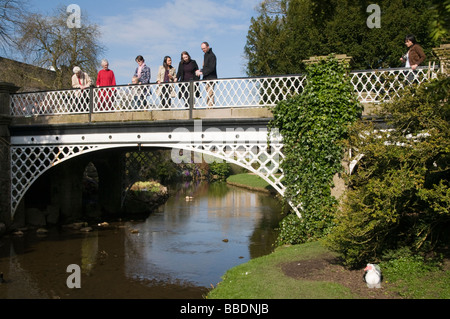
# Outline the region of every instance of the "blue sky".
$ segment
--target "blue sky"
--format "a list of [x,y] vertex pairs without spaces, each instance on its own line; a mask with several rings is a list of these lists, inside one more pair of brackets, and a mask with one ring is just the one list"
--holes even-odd
[[117,84],[125,84],[129,83],[136,67],[135,58],[138,54],[144,56],[147,65],[151,67],[152,75],[151,82],[155,81],[158,68],[162,63],[164,56],[171,56],[176,68],[180,60],[181,51],[188,51],[201,67],[203,60],[203,53],[200,48],[201,42],[208,41],[218,60],[217,70],[219,78],[245,77],[245,67],[244,48],[251,18],[257,16],[256,8],[262,0],[129,0],[125,1],[113,0],[71,0],[67,1],[29,0],[30,11],[51,14],[56,7],[63,5],[77,4],[81,9],[81,24],[85,18],[99,26],[102,34],[100,41],[106,50],[104,57],[110,62],[110,68],[115,72]]

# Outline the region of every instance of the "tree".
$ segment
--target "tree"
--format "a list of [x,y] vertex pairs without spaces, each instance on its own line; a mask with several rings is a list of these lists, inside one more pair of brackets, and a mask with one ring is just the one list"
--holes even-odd
[[431,33],[433,40],[448,40],[450,25],[450,0],[433,0],[432,3],[431,12],[432,18],[430,23]]
[[388,124],[393,129],[383,132],[378,130],[374,133],[374,126],[369,123],[358,122],[351,130],[348,146],[362,156],[355,171],[349,178],[348,189],[342,210],[336,217],[336,226],[326,241],[330,248],[341,254],[346,264],[350,266],[359,266],[369,261],[380,262],[385,254],[398,250],[407,249],[416,254],[421,253],[439,252],[441,248],[447,251],[450,240],[448,230],[450,226],[450,165],[450,107],[448,101],[450,97],[450,78],[446,77],[420,86],[408,87],[401,97],[384,105],[380,115],[389,119]]
[[[432,48],[438,45],[437,41],[431,37],[431,29],[427,27],[433,19],[433,12],[432,0],[384,0],[378,1],[381,11],[380,19],[381,23],[381,28],[369,28],[367,21],[370,14],[366,12],[368,6],[373,1],[345,0],[289,0],[284,1],[271,1],[270,12],[277,13],[269,15],[265,0],[261,5],[260,16],[252,21],[249,31],[245,51],[249,61],[249,66],[247,71],[249,75],[276,74],[286,73],[291,74],[305,72],[305,66],[302,61],[316,55],[345,54],[352,57],[353,69],[374,69],[382,67],[401,67],[399,57],[405,53],[404,39],[407,34],[414,34],[430,59],[432,55]],[[261,32],[261,30],[272,30],[276,20],[277,32]],[[256,46],[253,43],[268,44]],[[280,9],[273,8],[278,4]],[[269,60],[273,63],[263,63]],[[275,51],[272,47],[279,48]]]
[[247,72],[250,76],[258,76],[282,74],[290,73],[291,62],[288,58],[285,51],[286,46],[283,44],[285,35],[283,26],[284,24],[282,15],[274,15],[269,13],[263,5],[260,10],[260,16],[256,18],[251,18],[251,25],[247,37],[247,43],[244,49],[248,59]]
[[70,87],[70,79],[72,75],[72,67],[78,66],[88,73],[95,79],[96,71],[99,61],[98,57],[104,50],[99,42],[100,34],[99,27],[94,24],[90,24],[86,17],[83,18],[80,28],[69,28],[67,23],[68,15],[65,8],[59,8],[53,16],[46,16],[34,13],[27,15],[19,25],[18,32],[17,49],[29,60],[41,67],[54,69],[57,75],[54,88],[66,88]]
[[26,1],[8,0],[0,0],[0,41],[1,39],[0,48],[1,50],[6,51],[13,42],[14,26],[21,22],[23,17],[26,13],[25,11],[26,5]]

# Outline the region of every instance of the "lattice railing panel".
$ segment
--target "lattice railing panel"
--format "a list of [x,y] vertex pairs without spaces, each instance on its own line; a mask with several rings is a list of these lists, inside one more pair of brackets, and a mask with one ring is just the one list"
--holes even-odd
[[[227,79],[221,79],[209,81],[185,82],[139,85],[126,85],[111,87],[94,88],[86,90],[70,90],[13,94],[11,101],[11,115],[16,116],[71,114],[81,114],[90,112],[91,107],[93,113],[124,111],[143,111],[162,109],[181,110],[189,108],[192,101],[192,108],[254,107],[273,106],[290,96],[302,93],[306,84],[306,79],[304,75],[288,75],[284,76]],[[414,71],[405,68],[356,71],[350,72],[350,80],[360,101],[364,103],[380,103],[399,95],[400,90],[409,84],[422,83],[428,79],[436,77],[436,70],[420,67]]]
[[138,85],[122,86],[99,88],[94,88],[93,99],[93,112],[133,111],[140,111],[159,109],[185,109],[189,107],[188,102],[190,97],[189,82],[181,82],[172,84],[166,83],[160,84]]
[[62,91],[50,91],[46,92],[24,93],[13,94],[11,97],[11,115],[16,116],[47,115],[68,114],[74,114],[89,113],[89,90],[79,91],[81,90],[64,90]]
[[231,79],[207,81],[202,81],[198,83],[198,96],[195,103],[195,108],[224,107],[251,107],[272,106],[276,105],[279,101],[284,100],[289,97],[301,93],[304,87],[305,77],[300,74],[295,76],[238,79]]
[[67,159],[93,150],[98,148],[98,146],[93,146],[79,145],[75,146],[51,145],[46,146],[23,146],[19,147],[13,146],[11,148],[11,207],[12,213],[14,213],[22,197],[35,180],[47,170],[57,164]]
[[[270,146],[261,143],[253,144],[232,144],[212,143],[208,144],[202,143],[197,144],[193,143],[183,145],[183,148],[189,150],[202,153],[214,157],[209,161],[213,161],[217,158],[237,164],[260,176],[268,182],[283,196],[286,187],[282,184],[283,176],[283,172],[280,167],[280,163],[284,157],[282,150],[283,145],[280,143],[271,143]],[[180,143],[176,147],[181,148]]]
[[414,84],[420,84],[429,79],[437,77],[437,73],[433,70],[426,68],[417,68],[414,72],[412,69],[400,68],[395,69],[387,69],[364,71],[357,71],[351,72],[350,77],[352,83],[358,96],[359,101],[365,103],[378,103],[390,100],[395,97],[399,97],[399,92],[407,86]]

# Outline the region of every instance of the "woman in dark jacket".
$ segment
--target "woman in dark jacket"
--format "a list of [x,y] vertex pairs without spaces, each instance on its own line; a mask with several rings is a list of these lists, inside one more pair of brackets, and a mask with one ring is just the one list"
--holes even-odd
[[416,39],[414,35],[407,35],[405,38],[405,44],[408,48],[408,51],[401,59],[402,62],[405,63],[405,67],[411,67],[412,70],[414,70],[425,60],[426,56],[423,50],[419,44],[417,44]]
[[[196,75],[196,71],[199,70],[198,66],[195,60],[192,60],[188,52],[184,51],[181,54],[181,60],[178,67],[178,71],[176,76],[179,81],[185,81],[183,82],[192,81],[198,81],[200,77]],[[189,106],[189,93],[188,86],[181,85],[180,88],[179,95],[180,99],[184,97],[186,108],[190,107]],[[198,96],[199,94],[196,84],[195,89],[195,95]]]

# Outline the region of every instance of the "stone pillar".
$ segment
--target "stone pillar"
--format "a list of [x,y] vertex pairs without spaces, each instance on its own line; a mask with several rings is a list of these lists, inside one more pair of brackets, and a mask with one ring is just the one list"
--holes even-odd
[[450,74],[450,45],[448,42],[447,44],[443,44],[438,48],[433,48],[434,53],[438,56],[440,65],[441,65],[441,72],[448,75]]
[[[10,94],[14,93],[20,88],[10,83],[0,82],[0,224],[6,225],[6,227],[10,226],[12,224],[11,215],[11,186],[10,163],[10,137],[9,126],[11,121],[10,110]],[[0,225],[0,231],[5,228],[5,226]]]
[[101,158],[96,158],[93,162],[97,170],[99,179],[98,198],[101,209],[107,214],[116,214],[121,212],[121,201],[123,182],[124,159],[121,152],[122,151],[112,150],[101,153]]
[[57,165],[49,171],[50,173],[50,181],[51,187],[50,191],[51,195],[51,205],[59,208],[60,218],[59,222],[70,222],[82,218],[82,197],[83,177],[83,173],[86,165],[85,161],[76,158]]

